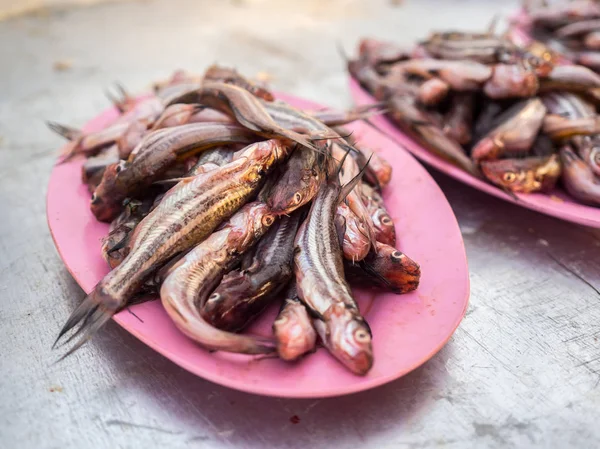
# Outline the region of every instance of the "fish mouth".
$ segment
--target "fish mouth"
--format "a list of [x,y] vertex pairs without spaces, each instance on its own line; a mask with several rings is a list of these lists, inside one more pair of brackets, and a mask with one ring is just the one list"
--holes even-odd
[[357,354],[343,361],[346,366],[354,373],[358,375],[364,376],[369,372],[373,365],[373,356],[370,351],[362,350]]

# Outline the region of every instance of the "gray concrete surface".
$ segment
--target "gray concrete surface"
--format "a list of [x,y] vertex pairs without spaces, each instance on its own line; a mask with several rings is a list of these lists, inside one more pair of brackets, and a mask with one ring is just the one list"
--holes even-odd
[[[109,104],[101,92],[117,79],[135,91],[178,67],[198,70],[215,61],[234,64],[245,73],[269,72],[274,87],[339,107],[350,105],[343,65],[335,49],[336,40],[351,50],[359,37],[366,34],[409,42],[433,28],[482,28],[497,10],[506,14],[517,2],[405,0],[398,8],[386,1],[288,1],[265,0],[220,2],[176,0],[131,2],[44,13],[0,23],[0,384],[0,448],[151,448],[155,447],[244,448],[510,448],[514,447],[589,448],[600,447],[600,327],[600,295],[572,272],[600,287],[600,232],[524,210],[466,187],[440,174],[433,173],[454,208],[463,232],[471,269],[472,299],[466,318],[445,348],[423,367],[397,381],[369,392],[330,400],[283,400],[253,396],[223,388],[189,374],[146,347],[113,323],[74,356],[55,366],[51,343],[82,292],[68,274],[54,248],[45,220],[45,190],[60,140],[44,127],[45,118],[79,126]],[[52,68],[57,61],[70,61],[70,70],[58,71]],[[289,421],[294,414],[301,419],[297,425]]]

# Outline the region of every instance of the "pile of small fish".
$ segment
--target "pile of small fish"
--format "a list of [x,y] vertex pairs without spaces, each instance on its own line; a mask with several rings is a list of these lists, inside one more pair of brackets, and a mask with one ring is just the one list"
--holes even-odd
[[525,48],[517,46],[508,37],[487,33],[441,32],[432,34],[413,48],[404,48],[389,42],[367,39],[360,41],[358,59],[348,61],[348,70],[359,83],[378,100],[388,105],[388,116],[404,131],[433,153],[477,177],[483,177],[516,198],[514,193],[549,192],[559,179],[573,198],[585,204],[600,206],[600,120],[596,108],[599,102],[600,75],[581,65],[557,65],[556,54],[537,41]]
[[[81,337],[66,355],[77,349],[117,312],[151,293],[157,293],[172,322],[186,335],[206,349],[238,353],[276,355],[290,362],[314,350],[318,339],[341,362],[356,374],[365,375],[373,365],[372,334],[352,295],[347,279],[400,294],[417,289],[420,277],[419,265],[394,247],[396,242],[394,223],[385,208],[380,192],[391,181],[391,166],[381,156],[358,144],[343,125],[381,112],[378,103],[342,112],[330,110],[304,111],[291,106],[229,68],[212,66],[200,77],[177,71],[170,80],[156,85],[154,94],[136,102],[122,89],[122,98],[113,99],[122,115],[102,131],[85,133],[51,122],[50,127],[69,140],[63,160],[85,155],[81,177],[91,193],[91,210],[98,220],[110,223],[110,231],[102,245],[102,254],[112,269],[68,318],[56,341],[79,325],[69,339]],[[273,325],[273,338],[239,333],[275,300],[281,300],[281,310]]]
[[564,57],[575,63],[586,66],[600,72],[600,3],[596,0],[568,0],[552,1],[530,0],[524,2],[524,17],[519,17],[518,25],[526,27],[529,34],[535,39],[544,43]]

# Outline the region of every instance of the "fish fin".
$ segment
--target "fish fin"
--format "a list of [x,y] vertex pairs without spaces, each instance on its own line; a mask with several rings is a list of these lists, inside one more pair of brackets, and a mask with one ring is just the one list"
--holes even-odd
[[350,149],[346,149],[346,151],[344,155],[340,161],[336,170],[336,176],[339,180],[339,177],[342,172],[345,161],[349,154],[351,150]]
[[62,337],[80,323],[79,329],[65,342],[67,343],[82,333],[81,337],[70,350],[58,360],[62,360],[77,350],[103,326],[118,310],[119,306],[112,298],[100,296],[95,288],[72,313],[63,327],[60,332],[52,347],[55,348]]
[[342,187],[338,196],[338,202],[343,201],[346,197],[352,190],[356,186],[363,176],[370,162],[372,155],[371,155],[365,164],[361,169],[358,174]]
[[109,255],[116,251],[117,251],[125,247],[130,236],[126,236],[118,242],[112,247],[106,251],[106,254]]
[[82,136],[82,132],[75,128],[70,127],[54,122],[50,121],[46,121],[47,126],[54,132],[66,139],[72,141],[76,140]]
[[336,230],[339,242],[341,248],[343,245],[344,236],[346,231],[346,219],[342,215],[336,214],[334,221],[334,223]]

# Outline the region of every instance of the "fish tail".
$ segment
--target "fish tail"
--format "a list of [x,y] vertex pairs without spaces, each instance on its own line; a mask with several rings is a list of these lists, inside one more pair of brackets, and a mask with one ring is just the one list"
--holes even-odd
[[79,324],[79,328],[63,343],[67,344],[74,340],[76,337],[80,337],[74,345],[58,360],[61,360],[72,354],[78,349],[102,327],[119,309],[118,302],[109,296],[104,294],[100,294],[97,286],[72,313],[61,330],[52,347],[55,348],[60,340],[70,331],[74,329]]
[[76,140],[81,137],[82,134],[80,130],[57,123],[50,121],[45,122],[49,128],[54,132],[66,139],[72,141]]

